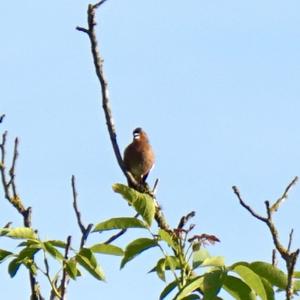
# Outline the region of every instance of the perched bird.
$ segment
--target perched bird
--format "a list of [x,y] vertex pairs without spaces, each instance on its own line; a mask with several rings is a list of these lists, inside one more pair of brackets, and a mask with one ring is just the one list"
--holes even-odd
[[124,152],[124,163],[125,169],[131,173],[135,179],[139,184],[144,184],[148,175],[150,171],[154,165],[155,161],[155,156],[152,148],[150,144],[146,132],[141,128],[136,128],[133,132],[133,139],[132,143],[128,145]]

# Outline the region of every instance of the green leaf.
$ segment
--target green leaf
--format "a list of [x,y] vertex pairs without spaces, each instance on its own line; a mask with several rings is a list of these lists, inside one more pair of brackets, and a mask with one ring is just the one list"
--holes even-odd
[[28,247],[25,248],[20,251],[17,257],[17,259],[21,262],[25,259],[32,259],[35,254],[40,250],[40,248],[28,246]]
[[34,259],[25,258],[22,260],[22,264],[26,266],[29,271],[33,274],[36,275],[37,271],[37,267],[33,260]]
[[[162,258],[158,261],[156,266],[152,269],[149,272],[149,273],[154,272],[161,273],[162,270],[173,270],[180,269],[180,265],[177,257],[173,256],[166,256],[166,258]],[[160,274],[157,275],[162,279],[160,276]],[[160,271],[159,269],[160,267]]]
[[293,278],[296,278],[300,279],[300,272],[299,271],[295,271],[293,274]]
[[158,276],[162,281],[166,281],[165,274],[165,259],[160,259],[157,263],[156,267],[153,269],[155,269]]
[[268,282],[265,278],[261,278],[267,295],[267,299],[270,300],[275,300],[275,294],[272,286],[269,281]]
[[0,263],[1,263],[7,258],[13,255],[13,253],[2,249],[0,249]]
[[21,264],[21,263],[17,258],[15,259],[14,259],[9,263],[8,268],[9,275],[13,278],[16,274],[18,271]]
[[193,252],[193,269],[195,269],[201,265],[205,259],[207,259],[211,257],[208,251],[208,250],[203,247],[202,247],[198,250]]
[[251,289],[255,291],[257,295],[259,295],[262,300],[267,300],[267,297],[265,289],[261,279],[252,269],[247,266],[243,265],[235,265],[233,269],[233,271],[237,273],[246,283]]
[[49,242],[45,242],[43,243],[45,251],[51,255],[51,256],[57,260],[61,260],[60,261],[64,259],[64,256]]
[[223,288],[232,296],[237,300],[256,300],[256,296],[248,285],[240,279],[236,277],[228,275],[224,278]]
[[204,278],[203,275],[199,276],[194,278],[186,285],[179,291],[175,297],[176,300],[181,300],[188,296],[194,291],[202,286],[203,286],[203,282]]
[[18,247],[24,247],[39,248],[39,249],[43,247],[41,241],[37,240],[34,240],[30,239],[25,241],[24,241],[18,244]]
[[157,246],[157,241],[152,239],[146,238],[139,238],[128,244],[125,250],[125,253],[123,259],[122,259],[120,268],[123,268],[125,265],[127,263],[135,257],[144,251],[150,248]]
[[170,294],[168,293],[171,293],[177,286],[177,282],[176,280],[172,282],[167,285],[163,290],[160,295],[159,300],[162,300]]
[[159,229],[158,234],[159,238],[167,243],[168,246],[174,249],[175,249],[179,246],[178,245],[174,240],[171,233],[165,230],[161,229]]
[[118,193],[122,195],[135,209],[142,217],[145,222],[150,226],[151,226],[155,213],[155,204],[153,198],[147,194],[143,193],[141,193],[125,185],[121,184],[114,184],[113,186],[113,190]]
[[169,270],[173,270],[173,271],[177,269],[180,269],[180,264],[178,258],[174,256],[166,256],[165,261],[166,269]]
[[205,259],[204,260],[201,264],[201,267],[206,267],[210,266],[215,267],[219,267],[224,266],[224,257],[219,256],[215,256],[213,257],[209,257]]
[[73,257],[72,259],[65,261],[65,266],[64,264],[67,274],[74,280],[76,280],[76,278],[78,275],[77,263],[75,259]]
[[183,298],[182,300],[197,300],[201,298],[199,296],[195,294],[192,294],[188,296]]
[[9,233],[10,229],[11,228],[0,228],[0,236],[5,236]]
[[255,273],[269,281],[272,285],[284,290],[286,288],[287,284],[287,277],[284,272],[283,272],[271,264],[264,262],[257,261],[257,262],[250,263],[249,266]]
[[300,280],[295,280],[293,283],[293,288],[295,292],[296,292],[300,291]]
[[90,250],[95,253],[109,254],[110,255],[122,256],[124,255],[124,251],[121,248],[114,245],[109,244],[105,244],[101,243],[102,244],[96,244],[90,247]]
[[64,249],[65,249],[67,245],[66,242],[59,240],[48,240],[47,243],[53,245],[51,246],[58,247]]
[[215,298],[219,292],[223,284],[224,276],[226,274],[223,270],[219,269],[221,270],[214,270],[210,272],[204,274],[203,285],[200,285],[200,289],[204,292],[204,296],[203,300],[210,300],[215,299]]
[[22,227],[19,227],[15,228],[8,228],[0,229],[0,235],[3,235],[11,238],[18,239],[37,239],[37,236],[35,232],[32,228]]
[[76,256],[76,261],[86,270],[93,276],[97,279],[100,280],[104,281],[105,279],[104,273],[103,272],[100,267],[97,263],[96,257],[93,254],[91,250],[86,248],[82,248],[78,254]]
[[9,265],[8,269],[11,276],[12,277],[14,277],[18,270],[21,264],[22,265],[23,264],[31,273],[35,275],[37,272],[37,267],[33,259],[34,255],[39,251],[40,251],[41,247],[37,247],[38,245],[34,243],[34,244],[28,246],[23,249],[19,252],[17,256]]
[[94,229],[93,232],[99,232],[116,229],[138,228],[147,228],[147,225],[142,221],[136,218],[122,217],[118,217],[120,218],[112,218],[103,222],[97,224]]

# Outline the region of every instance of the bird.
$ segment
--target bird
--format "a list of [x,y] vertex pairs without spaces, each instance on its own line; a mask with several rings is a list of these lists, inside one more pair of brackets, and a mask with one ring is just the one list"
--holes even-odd
[[150,144],[148,137],[146,133],[142,128],[139,127],[133,130],[133,141],[125,148],[123,160],[125,169],[130,172],[138,184],[145,184],[150,171],[154,167],[155,161],[155,155],[153,150]]

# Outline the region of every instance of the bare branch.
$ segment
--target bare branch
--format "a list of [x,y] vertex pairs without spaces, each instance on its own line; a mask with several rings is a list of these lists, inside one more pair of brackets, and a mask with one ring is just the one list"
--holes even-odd
[[5,197],[9,202],[11,198],[9,190],[8,183],[6,176],[5,168],[6,158],[6,152],[5,148],[7,135],[7,131],[5,131],[2,135],[2,141],[0,145],[1,155],[1,162],[0,167],[2,184],[4,191]]
[[287,250],[289,253],[291,249],[291,247],[293,236],[293,229],[292,229],[289,235],[289,240]]
[[[15,179],[15,173],[16,163],[18,156],[18,146],[19,142],[17,137],[15,140],[12,163],[8,173],[8,175],[6,171],[6,145],[7,131],[2,134],[2,140],[0,146],[1,158],[0,167],[0,171],[1,181],[4,192],[4,196],[8,201],[17,211],[23,218],[23,222],[25,227],[31,228],[31,217],[32,211],[30,206],[26,209],[22,201],[17,192],[16,184]],[[34,274],[29,271],[29,277],[31,289],[31,300],[39,300],[44,299],[40,293],[39,285]],[[1,118],[3,119],[3,115]]]
[[73,202],[73,207],[75,212],[78,225],[82,233],[82,235],[85,231],[85,227],[81,219],[81,212],[79,210],[77,202],[77,193],[75,181],[75,177],[73,174],[71,181],[72,186]]
[[90,223],[86,228],[85,231],[82,235],[81,241],[80,248],[83,248],[85,244],[89,234],[90,233],[93,226],[94,225]]
[[[291,183],[287,186],[284,192],[280,198],[271,206],[270,205],[269,201],[265,201],[267,219],[259,215],[248,205],[244,202],[237,188],[234,185],[233,190],[238,198],[240,203],[244,208],[250,212],[250,214],[267,225],[269,229],[275,246],[277,250],[286,264],[287,273],[288,281],[286,289],[286,300],[291,300],[293,296],[293,275],[296,263],[300,250],[300,248],[293,252],[291,252],[291,246],[292,242],[293,230],[292,230],[289,236],[288,248],[284,247],[280,241],[278,232],[272,218],[273,213],[277,211],[281,203],[288,197],[288,193],[291,187],[295,184],[299,177],[295,177]],[[273,250],[272,262],[274,266],[276,262],[275,250]]]
[[81,239],[80,248],[82,248],[83,247],[92,228],[93,224],[90,224],[86,227],[85,227],[81,218],[81,213],[78,207],[77,193],[75,181],[75,176],[73,175],[71,180],[73,199],[73,206],[75,213],[78,225],[81,231],[82,235]]
[[[147,188],[138,184],[130,172],[128,172],[125,168],[120,150],[117,141],[117,136],[115,127],[115,123],[113,117],[110,104],[108,85],[104,72],[103,59],[100,54],[99,50],[98,43],[95,31],[96,22],[95,17],[96,9],[107,0],[102,0],[96,4],[88,6],[87,17],[88,28],[78,27],[76,29],[87,34],[90,41],[91,49],[95,71],[101,87],[102,99],[102,105],[104,112],[107,127],[113,149],[116,159],[120,168],[127,179],[129,185],[139,191],[149,194],[153,199],[157,203],[153,193]],[[159,205],[156,205],[155,219],[159,227],[166,230],[171,229],[167,222]],[[120,232],[119,235],[125,234],[124,232]],[[108,242],[111,240],[109,238]]]
[[137,183],[133,176],[125,169],[122,157],[117,141],[117,136],[115,128],[115,123],[112,114],[110,103],[108,85],[104,72],[103,62],[104,62],[99,52],[99,49],[95,31],[95,27],[96,23],[95,18],[95,12],[98,7],[103,4],[107,0],[102,0],[96,4],[88,6],[88,29],[77,27],[76,29],[87,34],[89,37],[91,45],[91,50],[96,74],[98,78],[99,82],[101,86],[102,98],[102,105],[106,119],[106,123],[115,156],[121,170],[133,187],[138,187]]
[[93,8],[96,9],[106,2],[108,0],[102,0],[97,3],[93,5]]
[[14,198],[17,198],[17,194],[15,180],[15,168],[17,159],[19,154],[18,152],[18,148],[19,142],[18,138],[15,138],[14,149],[12,162],[11,167],[9,171],[10,179],[10,181],[8,185],[12,184],[12,189]]
[[156,193],[159,181],[158,177],[155,181],[152,191],[152,194],[155,195]]
[[266,223],[267,221],[267,219],[263,217],[258,214],[248,205],[244,202],[237,187],[235,186],[232,187],[232,188],[235,194],[238,198],[240,203],[244,208],[250,212],[250,214],[261,221]]
[[[61,283],[61,300],[65,300],[66,290],[66,289],[68,282],[68,275],[67,275],[65,263],[64,264],[63,273]],[[68,259],[69,252],[71,247],[71,241],[72,237],[70,236],[68,236],[67,241],[66,248],[65,246],[65,251],[64,260],[67,261]]]
[[127,229],[123,229],[121,230],[116,234],[112,236],[103,243],[105,244],[109,244],[111,243],[120,237],[127,232]]
[[5,114],[2,114],[0,117],[0,123],[2,123],[5,117]]
[[85,28],[77,26],[76,29],[77,30],[85,33],[89,35],[89,30],[88,30]]
[[[17,137],[15,140],[12,164],[10,168],[9,174],[7,174],[6,169],[6,151],[5,146],[6,148],[7,131],[2,134],[2,141],[0,145],[1,157],[0,169],[1,175],[1,179],[5,197],[16,209],[23,217],[24,221],[24,225],[26,222],[26,210],[21,200],[18,195],[16,190],[15,175],[15,168],[16,162],[18,155],[18,141]],[[9,176],[9,180],[7,179]]]
[[276,267],[278,263],[278,261],[276,255],[276,249],[273,249],[272,252],[272,265]]
[[296,176],[288,185],[285,189],[284,192],[278,200],[272,205],[270,209],[273,213],[274,210],[276,212],[281,204],[287,199],[289,191],[297,182],[298,180],[298,176]]

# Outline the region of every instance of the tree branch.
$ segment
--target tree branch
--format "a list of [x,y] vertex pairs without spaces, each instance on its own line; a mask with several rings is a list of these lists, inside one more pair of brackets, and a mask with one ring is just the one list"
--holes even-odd
[[[125,176],[132,187],[142,192],[146,192],[153,197],[153,201],[157,201],[154,196],[149,189],[146,189],[138,184],[130,172],[125,169],[122,157],[117,141],[117,136],[115,127],[115,123],[113,118],[111,108],[108,87],[108,83],[105,77],[103,63],[104,61],[100,54],[96,35],[95,30],[96,23],[95,18],[96,9],[107,0],[102,0],[96,4],[88,6],[87,17],[88,28],[78,27],[76,29],[87,34],[90,41],[91,49],[95,71],[101,87],[102,99],[102,105],[105,115],[106,123],[110,138],[114,153],[119,166]],[[159,227],[166,230],[170,230],[170,227],[167,223],[163,213],[159,205],[157,205],[155,215],[155,219]]]
[[232,187],[232,188],[235,194],[238,198],[241,205],[253,216],[259,220],[266,223],[267,221],[267,219],[263,217],[258,214],[248,205],[244,202],[237,187],[235,186]]
[[[286,264],[287,274],[288,280],[286,290],[286,299],[291,300],[293,296],[293,275],[295,267],[300,250],[298,249],[292,253],[291,249],[293,230],[290,232],[288,246],[284,247],[279,238],[279,234],[275,225],[272,218],[274,211],[275,213],[286,198],[287,200],[289,190],[294,186],[299,177],[295,177],[288,185],[282,195],[271,207],[269,201],[265,201],[267,217],[263,217],[258,214],[248,205],[245,202],[242,198],[238,189],[236,186],[233,186],[233,190],[235,194],[239,200],[240,204],[254,217],[259,220],[263,222],[267,225],[269,229],[275,246],[277,250]],[[273,256],[272,263],[275,264],[275,253],[273,250]]]
[[84,226],[83,222],[81,218],[81,212],[79,211],[77,197],[78,194],[77,193],[75,181],[75,176],[73,175],[71,180],[73,199],[73,206],[75,213],[78,225],[81,231],[82,235],[81,239],[80,248],[84,247],[84,245],[92,228],[93,224],[89,224],[88,226]]
[[281,204],[288,198],[288,194],[290,189],[296,184],[298,180],[298,176],[296,176],[288,185],[285,189],[284,192],[278,200],[272,205],[270,209],[273,213],[274,210],[276,212]]
[[93,5],[94,9],[96,9],[106,2],[108,0],[102,0],[97,3]]
[[[6,168],[6,147],[7,131],[5,131],[2,136],[2,140],[0,146],[1,158],[0,167],[1,181],[4,192],[4,196],[8,201],[17,211],[23,217],[23,221],[24,227],[32,228],[31,219],[32,210],[30,206],[26,209],[22,201],[17,192],[16,184],[15,179],[16,177],[15,172],[16,164],[18,156],[18,147],[19,143],[18,138],[15,139],[14,146],[12,162],[8,173],[7,175]],[[34,274],[29,271],[29,277],[31,289],[31,300],[39,300],[43,299],[40,293],[39,285]],[[1,115],[1,122],[4,116],[5,115]]]
[[106,122],[107,127],[112,145],[116,159],[120,168],[127,179],[132,185],[132,186],[137,187],[138,185],[136,181],[130,173],[125,169],[122,157],[117,141],[117,136],[115,127],[115,123],[113,118],[110,103],[108,84],[104,72],[103,60],[100,54],[97,40],[95,30],[96,23],[95,18],[96,9],[102,5],[107,0],[102,0],[96,4],[88,6],[88,29],[81,27],[76,27],[77,30],[86,33],[90,39],[91,49],[95,70],[98,79],[101,86],[102,98],[102,106],[104,111]]
[[[66,289],[68,282],[68,277],[65,264],[64,262],[63,273],[61,283],[61,300],[65,300],[66,293]],[[64,261],[67,261],[68,259],[69,252],[71,247],[71,241],[72,237],[68,235],[67,242],[65,249]]]

